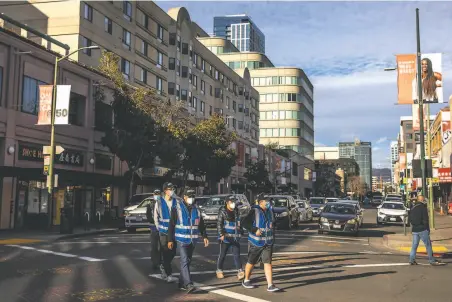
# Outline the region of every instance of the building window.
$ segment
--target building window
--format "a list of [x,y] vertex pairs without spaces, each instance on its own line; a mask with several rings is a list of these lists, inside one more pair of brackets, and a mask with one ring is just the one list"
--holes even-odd
[[69,120],[69,124],[73,125],[82,126],[84,125],[85,115],[85,109],[86,97],[73,92],[71,92],[70,95],[69,111],[69,115],[68,120]]
[[201,69],[204,73],[205,71],[205,60],[201,58]]
[[175,70],[175,58],[169,58],[169,69],[171,70]]
[[127,1],[123,1],[123,9],[124,17],[128,20],[130,21],[132,16],[132,6],[131,2]]
[[149,18],[143,11],[139,10],[139,12],[141,16],[141,25],[147,29],[148,29],[149,22]]
[[238,110],[239,112],[243,112],[243,104],[239,104],[238,106]]
[[176,45],[176,33],[170,33],[169,36],[169,44],[172,45]]
[[93,8],[89,5],[85,3],[84,6],[84,19],[85,19],[91,22],[93,21]]
[[181,90],[181,100],[187,101],[187,90]]
[[213,75],[213,68],[210,64],[209,69],[209,73],[212,78]]
[[141,50],[140,48],[141,53],[145,55],[146,56],[147,56],[148,50],[148,44],[146,42],[142,40],[141,43]]
[[204,93],[205,93],[205,81],[201,80],[201,92]]
[[107,131],[111,129],[113,124],[113,111],[111,106],[107,104],[100,101],[95,102],[95,129],[101,131]]
[[200,111],[203,113],[205,113],[205,103],[206,102],[202,101],[200,103]]
[[232,107],[234,112],[236,112],[236,101],[233,101],[233,103]]
[[140,67],[140,78],[139,80],[144,83],[147,83],[147,71],[143,68]]
[[39,106],[39,85],[45,85],[45,83],[27,76],[23,76],[22,99],[22,112],[28,113],[36,115],[38,114]]
[[180,68],[181,70],[180,65],[180,60],[178,59],[176,59],[176,72],[177,76],[180,76]]
[[112,20],[107,17],[105,17],[104,20],[104,24],[105,32],[110,33],[108,34],[112,34]]
[[198,79],[196,75],[192,74],[192,84],[195,88],[196,90],[197,88],[197,79]]
[[163,90],[163,82],[162,78],[158,77],[156,77],[156,90],[160,92],[164,91]]
[[188,76],[188,67],[186,66],[182,66],[182,78],[187,78]]
[[210,96],[213,96],[213,87],[214,86],[210,85]]
[[189,52],[188,43],[182,43],[182,54],[187,55],[188,55]]
[[181,47],[181,38],[178,34],[177,36],[177,51],[180,51]]
[[157,35],[158,39],[162,40],[163,42],[164,34],[164,29],[159,23],[157,26]]
[[195,52],[193,60],[193,64],[197,66],[198,60],[198,56]]
[[176,97],[179,98],[180,98],[180,85],[178,84],[176,84]]
[[[92,42],[91,40],[87,38],[82,36],[82,47],[88,47],[92,46]],[[91,49],[86,49],[86,48],[82,50],[83,53],[89,56],[91,56]]]
[[168,83],[168,95],[174,95],[175,93],[175,83],[169,82]]
[[162,53],[158,51],[157,52],[157,61],[158,65],[163,66],[163,53]]
[[218,80],[219,78],[219,73],[216,69],[215,71],[215,79]]
[[222,89],[220,88],[215,88],[215,98],[221,98],[222,96]]
[[235,118],[233,118],[232,121],[232,125],[235,130],[236,126],[237,122]]
[[122,40],[123,44],[127,46],[130,50],[131,40],[131,33],[125,29],[123,29],[123,36]]
[[126,78],[129,79],[130,71],[130,62],[127,60],[123,58],[121,58],[121,71]]
[[213,112],[213,107],[211,106],[209,106],[209,115],[211,116]]
[[230,104],[230,98],[228,97],[226,97],[226,108],[229,108]]

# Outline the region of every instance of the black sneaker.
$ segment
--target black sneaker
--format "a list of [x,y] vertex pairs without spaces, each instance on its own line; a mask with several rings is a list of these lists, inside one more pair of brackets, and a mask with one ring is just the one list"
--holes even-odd
[[409,264],[412,265],[417,265],[419,264],[415,261],[410,261]]
[[188,284],[186,288],[187,294],[190,293],[194,292],[196,289],[196,287],[192,284]]
[[445,265],[445,263],[435,260],[435,261],[430,263],[430,265],[435,266],[441,266]]
[[280,289],[274,285],[273,284],[271,285],[267,288],[268,293],[269,292],[275,292],[280,291]]
[[242,284],[243,287],[248,289],[252,289],[256,287],[256,286],[252,284],[250,280],[246,280],[248,281],[243,281]]

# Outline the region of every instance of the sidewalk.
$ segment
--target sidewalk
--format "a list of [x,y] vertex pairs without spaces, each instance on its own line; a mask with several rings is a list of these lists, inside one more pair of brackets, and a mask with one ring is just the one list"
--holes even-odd
[[[436,257],[445,257],[452,254],[452,216],[442,216],[435,212],[435,229],[431,231],[430,237],[432,241],[433,251]],[[405,253],[409,253],[411,250],[412,241],[411,230],[410,226],[407,230],[407,235],[405,236],[402,229],[402,233],[396,234],[384,235],[383,242],[385,246],[399,251]],[[421,254],[426,254],[426,250],[421,240],[417,252]]]
[[26,230],[22,231],[10,230],[0,231],[0,245],[13,244],[29,244],[43,242],[55,241],[73,238],[96,235],[100,234],[113,233],[119,232],[119,228],[99,228],[101,229],[92,228],[89,230],[85,231],[84,228],[74,228],[73,233],[71,234],[60,234],[60,231],[58,227],[56,227],[48,231],[43,230],[41,231]]

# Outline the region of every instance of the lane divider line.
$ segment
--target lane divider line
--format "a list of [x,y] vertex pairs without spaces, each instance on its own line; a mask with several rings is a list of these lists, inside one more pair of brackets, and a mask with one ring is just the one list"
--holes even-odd
[[[206,291],[211,293],[238,300],[242,301],[251,302],[270,302],[270,301],[257,298],[254,297],[241,294],[227,290],[223,289],[220,289],[216,287],[207,285],[200,283],[194,282],[194,286],[198,288],[198,290]],[[158,279],[163,280],[160,274],[151,274],[148,276],[154,278]],[[179,281],[178,280],[175,280],[171,283],[175,283]]]
[[81,260],[89,261],[90,262],[95,262],[104,261],[107,259],[102,259],[89,257],[85,257],[67,253],[56,252],[54,251],[42,249],[38,249],[33,247],[18,245],[6,245],[6,246],[19,248],[21,249],[30,250],[42,253],[47,254],[65,257],[68,258],[77,258]]

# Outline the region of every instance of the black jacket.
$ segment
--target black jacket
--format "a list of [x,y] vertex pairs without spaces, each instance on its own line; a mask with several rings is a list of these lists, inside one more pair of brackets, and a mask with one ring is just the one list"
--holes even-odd
[[[235,221],[236,217],[239,218],[236,220],[240,221],[239,214],[239,212],[237,208],[235,208],[232,216],[229,215],[225,205],[221,207],[218,214],[217,225],[217,232],[220,237],[226,234],[226,231],[224,227],[224,221]],[[240,223],[240,234],[244,235],[243,234],[243,229]]]
[[411,209],[409,215],[409,221],[412,226],[412,232],[421,232],[426,230],[430,230],[429,227],[429,218],[426,204],[422,203],[415,203],[415,204]]
[[[171,242],[175,242],[175,226],[177,222],[177,216],[178,218],[177,209],[175,207],[171,209],[171,216],[168,231],[168,241]],[[208,238],[206,230],[206,227],[203,219],[201,215],[200,217],[200,221],[198,227],[200,234],[203,238]],[[184,203],[187,208],[189,212],[190,217],[191,216],[191,212],[193,208],[193,206],[188,206],[188,205]]]

